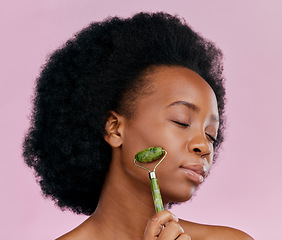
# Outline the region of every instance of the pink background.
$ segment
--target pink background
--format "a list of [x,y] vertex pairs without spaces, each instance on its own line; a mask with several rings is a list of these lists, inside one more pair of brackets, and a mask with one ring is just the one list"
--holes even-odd
[[0,128],[0,146],[1,150],[0,185],[1,192],[0,205],[1,210],[0,231],[1,239],[45,240],[57,237],[73,228],[87,217],[75,215],[69,212],[62,212],[48,199],[43,198],[31,170],[24,165],[21,155],[21,145],[24,134],[29,125],[30,101],[36,76],[48,53],[52,52],[73,34],[92,21],[101,20],[110,15],[127,16],[142,10],[147,11],[162,10],[182,16],[198,31],[218,44],[225,54],[225,74],[227,79],[228,109],[228,125],[227,138],[219,160],[212,173],[192,201],[176,207],[172,210],[179,216],[188,220],[211,224],[227,225],[244,230],[257,239],[282,240],[282,213],[281,160],[282,114],[281,108],[282,98],[282,83],[281,79],[282,57],[282,0],[246,0],[228,1],[224,0],[194,1],[186,0],[160,1],[144,0],[140,1],[124,0],[106,0],[102,1],[88,0],[64,0],[58,1],[52,0],[44,1],[32,0],[18,1],[13,0],[1,2],[0,87],[0,105],[1,109]]

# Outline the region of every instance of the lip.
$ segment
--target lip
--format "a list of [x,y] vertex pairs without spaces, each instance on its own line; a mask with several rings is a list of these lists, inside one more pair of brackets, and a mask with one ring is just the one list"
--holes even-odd
[[183,171],[190,180],[198,184],[201,184],[204,180],[204,178],[207,172],[207,168],[203,165],[199,164],[193,164],[189,165],[183,166],[180,167],[182,171]]

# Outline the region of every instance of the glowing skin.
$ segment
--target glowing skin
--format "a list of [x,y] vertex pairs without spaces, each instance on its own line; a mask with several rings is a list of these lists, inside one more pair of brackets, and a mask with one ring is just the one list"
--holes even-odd
[[[135,115],[129,119],[113,111],[108,120],[106,130],[109,134],[104,138],[112,147],[112,159],[109,172],[104,183],[98,207],[92,217],[97,229],[99,236],[115,237],[119,234],[119,239],[143,239],[144,231],[148,221],[155,213],[148,172],[135,166],[133,162],[136,153],[149,147],[156,146],[163,148],[168,152],[164,161],[157,167],[156,171],[165,209],[169,202],[184,202],[191,198],[200,182],[200,176],[205,176],[212,165],[213,157],[213,142],[212,138],[216,139],[219,125],[217,103],[215,95],[212,89],[199,75],[187,68],[174,66],[168,67],[163,66],[158,68],[146,77],[152,88],[153,93],[138,98],[135,107]],[[193,237],[200,229],[196,230],[192,225],[187,233]],[[145,163],[148,169],[153,170],[155,162]],[[112,226],[115,230],[108,231],[108,226]],[[101,223],[107,223],[106,227]]]
[[[156,215],[152,198],[148,172],[135,166],[133,161],[135,154],[143,149],[154,146],[160,147],[168,151],[165,159],[156,170],[165,208],[169,202],[184,202],[191,198],[196,189],[202,181],[202,177],[207,175],[213,161],[213,139],[216,139],[219,125],[217,102],[214,92],[211,88],[198,74],[184,67],[164,66],[158,68],[147,76],[151,87],[155,90],[152,94],[138,98],[135,107],[135,114],[133,118],[129,119],[115,112],[111,112],[106,125],[107,134],[104,138],[112,148],[112,157],[109,170],[102,189],[97,209],[90,218],[71,232],[64,236],[59,240],[94,239],[121,239],[125,240],[134,239],[152,240],[157,239],[177,239],[190,239],[186,234],[190,235],[192,239],[251,239],[244,232],[224,227],[204,225],[176,219],[169,211],[160,211]],[[148,169],[153,170],[155,163],[144,163]]]
[[147,173],[135,168],[130,159],[134,158],[135,153],[141,149],[153,146],[159,146],[167,150],[168,153],[164,163],[159,166],[156,171],[164,203],[187,201],[193,194],[198,185],[202,182],[203,178],[211,167],[213,158],[213,138],[216,139],[218,127],[219,128],[217,103],[215,95],[210,86],[196,73],[186,68],[178,67],[160,67],[159,69],[148,76],[149,80],[153,81],[153,87],[156,91],[154,93],[139,100],[135,112],[135,118],[125,121],[124,134],[124,140],[122,146],[122,153],[123,169],[130,177],[134,181],[141,184],[147,182]]

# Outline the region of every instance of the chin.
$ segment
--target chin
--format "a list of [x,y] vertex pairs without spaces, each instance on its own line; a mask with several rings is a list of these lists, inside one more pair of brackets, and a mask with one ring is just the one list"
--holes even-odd
[[162,194],[163,200],[163,201],[165,204],[169,204],[173,202],[174,203],[182,203],[187,201],[191,199],[195,192],[197,188],[198,187],[192,184],[191,185],[188,189],[187,186],[185,189],[177,188],[179,189],[174,189],[174,191],[166,194]]

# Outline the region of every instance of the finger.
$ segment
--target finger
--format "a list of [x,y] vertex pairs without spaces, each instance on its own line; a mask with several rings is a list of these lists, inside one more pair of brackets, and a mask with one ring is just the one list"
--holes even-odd
[[170,221],[166,226],[161,232],[159,236],[159,239],[175,239],[180,236],[180,235],[184,233],[184,231],[180,224],[174,221]]
[[177,222],[179,221],[177,217],[170,212],[166,210],[164,211],[159,212],[152,217],[148,222],[147,226],[145,230],[144,239],[151,239],[157,237],[161,232],[165,224],[172,221]]
[[184,233],[180,235],[177,239],[178,240],[192,240],[192,238],[187,234]]

